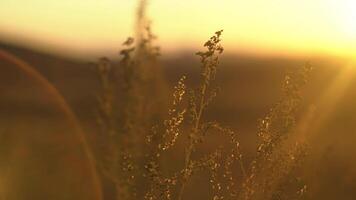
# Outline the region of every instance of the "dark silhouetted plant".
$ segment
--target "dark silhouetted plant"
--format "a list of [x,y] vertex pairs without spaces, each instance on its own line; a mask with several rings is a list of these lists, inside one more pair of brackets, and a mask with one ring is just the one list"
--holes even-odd
[[[236,133],[218,122],[206,120],[205,116],[209,105],[217,95],[219,90],[215,85],[215,79],[219,66],[219,57],[223,52],[221,41],[222,30],[217,32],[203,45],[207,50],[196,53],[201,61],[199,86],[195,90],[185,84],[186,76],[181,77],[174,89],[172,100],[167,113],[163,117],[161,109],[166,106],[153,106],[151,103],[161,98],[162,94],[156,92],[163,90],[162,74],[156,72],[157,58],[160,49],[152,44],[155,37],[151,31],[148,21],[145,16],[146,1],[142,0],[139,6],[137,28],[137,40],[129,38],[123,44],[125,48],[119,52],[122,57],[119,63],[115,64],[106,58],[99,59],[98,72],[101,81],[102,91],[99,95],[98,121],[102,131],[98,135],[97,156],[98,164],[101,174],[115,186],[117,199],[123,200],[128,199],[166,200],[175,199],[180,200],[185,199],[186,187],[195,175],[202,171],[208,171],[213,200],[234,199],[248,200],[261,199],[293,199],[302,198],[307,188],[300,179],[296,178],[294,172],[299,166],[306,154],[306,144],[294,140],[290,135],[297,130],[298,122],[297,118],[301,100],[300,90],[306,82],[311,67],[307,65],[295,72],[288,73],[283,83],[283,95],[279,101],[260,122],[258,135],[260,140],[255,158],[247,165],[240,148],[240,144]],[[184,142],[185,151],[181,168],[173,172],[164,168],[162,158],[167,152],[177,146],[177,142],[181,137]],[[196,153],[199,147],[209,135],[217,133],[229,138],[230,144],[223,147],[217,147],[210,153],[203,155]],[[294,187],[295,193],[289,190]],[[236,174],[242,174],[237,179]]]

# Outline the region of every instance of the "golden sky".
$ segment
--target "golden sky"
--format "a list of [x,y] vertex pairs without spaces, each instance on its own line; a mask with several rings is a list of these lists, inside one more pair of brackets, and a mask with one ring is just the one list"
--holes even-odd
[[[189,0],[151,0],[148,9],[149,16],[153,22],[153,30],[159,37],[159,43],[166,52],[176,51],[182,48],[200,49],[203,42],[218,29],[224,29],[223,44],[229,53],[237,51],[248,53],[274,55],[311,55],[320,54],[356,57],[356,0]],[[127,36],[133,35],[134,17],[137,1],[133,0],[0,0],[0,36],[8,41],[14,41],[27,45],[31,44],[38,48],[54,52],[61,51],[74,55],[88,55],[94,52],[109,53],[116,52]]]

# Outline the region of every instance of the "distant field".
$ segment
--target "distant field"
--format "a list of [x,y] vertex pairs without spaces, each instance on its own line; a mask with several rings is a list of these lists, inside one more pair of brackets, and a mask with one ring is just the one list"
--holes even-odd
[[[55,199],[65,199],[66,194],[78,194],[77,199],[86,199],[90,196],[85,187],[92,187],[86,181],[86,174],[91,173],[85,170],[86,161],[77,138],[72,134],[75,130],[51,101],[45,91],[41,91],[29,78],[23,75],[12,66],[0,60],[0,110],[1,152],[2,170],[6,177],[17,177],[14,183],[0,183],[12,187],[25,194],[32,194],[34,198],[44,198],[48,195],[56,195]],[[222,91],[209,109],[208,119],[218,119],[238,132],[245,155],[247,161],[253,156],[255,144],[258,121],[278,99],[281,93],[280,86],[286,69],[293,69],[303,64],[299,61],[284,59],[244,57],[231,55],[223,56],[217,79],[217,83],[222,86]],[[310,144],[311,151],[303,170],[314,196],[323,199],[353,199],[356,195],[355,191],[356,185],[356,166],[353,141],[355,141],[354,126],[356,107],[354,101],[356,94],[356,82],[352,80],[347,89],[335,107],[331,116],[319,131],[318,136]],[[96,122],[96,97],[99,92],[99,80],[93,64],[59,58],[26,50],[3,45],[2,48],[14,53],[32,65],[60,91],[77,115],[90,143],[96,143],[95,134],[98,129]],[[303,91],[304,102],[302,110],[307,108],[306,105],[315,104],[342,68],[344,64],[342,60],[315,59],[312,63],[314,69],[309,82]],[[170,89],[182,74],[188,75],[188,83],[194,85],[198,81],[196,76],[198,61],[195,57],[181,55],[162,57],[162,68]],[[201,199],[206,197],[204,192],[195,192],[204,180],[196,178],[186,191],[191,194],[191,199]],[[214,135],[209,141],[211,146],[207,145],[203,146],[201,153],[209,152],[211,147],[225,141]],[[179,156],[183,149],[171,153],[172,156]],[[23,197],[10,195],[11,199],[17,199]],[[321,115],[324,110],[317,110],[317,115]],[[47,193],[41,197],[40,191]],[[170,91],[166,93],[167,99],[170,95]],[[182,144],[178,144],[179,148],[183,148]]]

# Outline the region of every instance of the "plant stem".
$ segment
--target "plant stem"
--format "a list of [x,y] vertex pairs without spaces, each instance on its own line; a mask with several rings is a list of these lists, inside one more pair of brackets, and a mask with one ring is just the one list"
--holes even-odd
[[204,71],[205,69],[207,74],[206,74],[202,83],[201,84],[201,93],[198,111],[193,129],[192,130],[192,134],[190,137],[190,143],[188,148],[186,152],[185,162],[184,169],[184,175],[182,183],[182,185],[179,191],[178,200],[182,200],[183,193],[187,182],[185,179],[187,178],[187,170],[191,161],[191,156],[196,142],[195,140],[198,135],[201,118],[204,110],[205,104],[205,100],[206,92],[208,88],[209,84],[211,71],[208,67],[209,66],[204,66]]

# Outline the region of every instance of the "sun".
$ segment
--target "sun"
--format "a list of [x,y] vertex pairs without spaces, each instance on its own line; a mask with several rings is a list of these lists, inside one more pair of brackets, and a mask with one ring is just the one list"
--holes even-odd
[[325,18],[325,24],[331,32],[324,32],[324,34],[329,34],[334,40],[328,44],[328,49],[332,49],[329,51],[333,51],[337,54],[346,56],[353,59],[356,58],[356,0],[321,0],[326,3],[324,4],[326,8],[323,13]]
[[343,26],[343,30],[347,39],[350,41],[349,44],[351,49],[349,51],[350,55],[352,58],[353,62],[353,66],[355,66],[356,54],[355,50],[356,50],[355,46],[356,44],[356,0],[345,0],[345,4],[344,13],[342,13],[343,19],[344,21]]
[[340,5],[339,16],[340,14],[340,22],[342,26],[343,31],[347,34],[356,38],[356,1],[354,0],[342,0],[344,1],[339,1]]
[[350,28],[350,31],[356,35],[356,1],[352,0],[348,0],[348,9],[345,11],[347,11],[346,18],[346,25],[347,23]]

